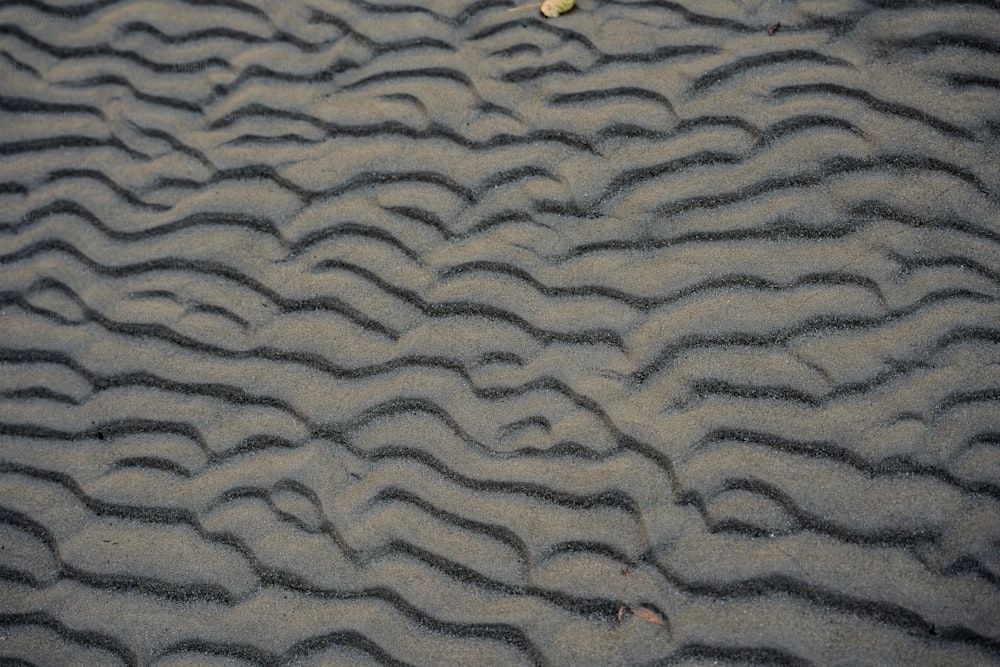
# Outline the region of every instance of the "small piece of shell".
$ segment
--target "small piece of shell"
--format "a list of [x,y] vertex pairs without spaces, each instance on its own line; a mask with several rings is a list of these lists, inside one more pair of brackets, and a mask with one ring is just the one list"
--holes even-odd
[[569,11],[574,7],[575,0],[544,0],[541,5],[541,13],[547,17],[556,17]]
[[665,623],[657,613],[651,610],[641,607],[631,608],[631,612],[638,617],[648,622],[660,625],[665,625]]

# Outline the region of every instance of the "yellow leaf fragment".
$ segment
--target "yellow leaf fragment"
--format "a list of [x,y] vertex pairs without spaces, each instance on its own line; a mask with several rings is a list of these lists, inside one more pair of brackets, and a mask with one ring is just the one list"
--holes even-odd
[[665,625],[664,620],[654,611],[641,607],[631,608],[631,612],[638,617],[648,622],[660,625]]
[[544,0],[541,5],[541,13],[547,17],[556,17],[569,11],[574,7],[575,0]]

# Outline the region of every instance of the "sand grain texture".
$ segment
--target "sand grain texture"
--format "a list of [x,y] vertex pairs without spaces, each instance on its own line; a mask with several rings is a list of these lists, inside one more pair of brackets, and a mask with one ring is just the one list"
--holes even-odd
[[0,663],[12,665],[397,665],[1000,664],[1000,4],[995,2],[585,1],[551,21],[508,2],[154,0],[55,5],[29,0],[0,5]]

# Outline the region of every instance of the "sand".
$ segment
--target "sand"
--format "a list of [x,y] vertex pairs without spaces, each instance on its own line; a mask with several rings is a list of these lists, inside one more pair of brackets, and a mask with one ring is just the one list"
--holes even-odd
[[996,2],[714,1],[585,1],[555,20],[509,2],[155,0],[56,5],[27,1],[0,7],[0,657],[2,665],[783,665],[1000,664],[1000,11]]

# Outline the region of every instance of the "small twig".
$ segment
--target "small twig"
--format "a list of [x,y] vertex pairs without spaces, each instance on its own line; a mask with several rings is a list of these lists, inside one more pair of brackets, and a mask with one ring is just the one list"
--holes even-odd
[[617,623],[620,625],[623,618],[626,607],[624,602],[629,574],[629,569],[627,566],[623,566],[621,570],[624,579],[623,580],[622,592],[619,603],[617,615]]

